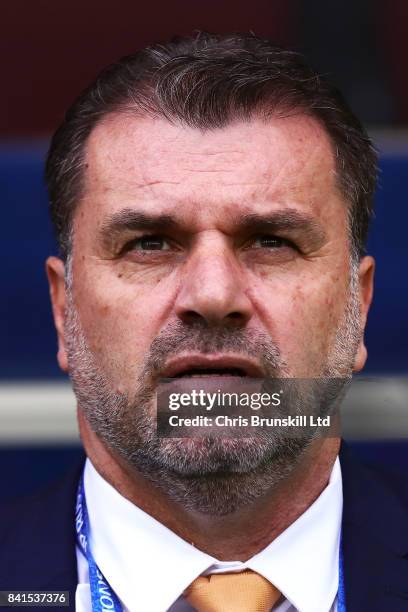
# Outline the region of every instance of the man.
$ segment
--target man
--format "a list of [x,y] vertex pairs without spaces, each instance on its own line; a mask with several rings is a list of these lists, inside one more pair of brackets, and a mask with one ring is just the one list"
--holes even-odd
[[[250,35],[218,36],[204,34],[147,49],[106,69],[73,105],[52,141],[47,163],[47,180],[61,258],[49,257],[47,266],[61,368],[70,374],[78,403],[78,422],[87,460],[65,483],[22,508],[3,511],[1,588],[70,590],[70,606],[81,611],[111,609],[153,612],[267,610],[312,612],[408,609],[406,588],[408,541],[405,501],[397,475],[387,483],[357,462],[337,436],[315,436],[312,431],[296,438],[265,432],[259,436],[236,438],[230,435],[174,438],[159,437],[156,430],[156,397],[161,378],[224,385],[225,379],[347,379],[365,365],[364,328],[372,296],[374,261],[363,252],[376,180],[376,156],[363,129],[335,88],[311,71],[301,57]],[[325,415],[325,404],[316,400],[315,410]]]

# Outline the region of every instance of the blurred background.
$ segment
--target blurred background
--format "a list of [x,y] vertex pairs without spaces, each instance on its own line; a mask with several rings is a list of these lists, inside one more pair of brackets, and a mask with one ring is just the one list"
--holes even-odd
[[150,43],[199,30],[215,32],[248,31],[273,38],[277,43],[304,52],[312,64],[340,87],[354,110],[366,125],[380,153],[381,175],[376,201],[377,210],[370,237],[369,252],[377,258],[376,293],[367,328],[368,362],[364,375],[354,382],[344,409],[344,435],[352,440],[358,451],[372,459],[408,465],[408,365],[408,236],[408,82],[406,71],[408,56],[408,3],[404,0],[239,0],[225,2],[221,0],[156,2],[121,0],[115,3],[92,0],[35,0],[18,0],[1,4],[0,67],[2,90],[0,98],[0,193],[2,214],[0,256],[3,261],[0,308],[0,459],[4,483],[0,496],[9,496],[29,490],[59,474],[80,453],[75,418],[75,402],[67,379],[57,370],[56,345],[44,268],[45,257],[56,252],[47,210],[47,198],[43,182],[43,163],[50,136],[62,119],[64,112],[83,87],[107,64]]

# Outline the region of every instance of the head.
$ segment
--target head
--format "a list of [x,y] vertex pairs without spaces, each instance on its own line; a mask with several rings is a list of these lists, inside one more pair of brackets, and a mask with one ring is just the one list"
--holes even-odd
[[155,433],[155,395],[159,378],[189,371],[192,367],[235,368],[255,376],[311,378],[348,377],[365,365],[364,329],[372,294],[373,260],[363,254],[376,178],[376,159],[367,135],[338,92],[310,69],[299,55],[279,49],[255,36],[199,36],[145,49],[105,70],[72,106],[52,142],[46,166],[52,213],[62,257],[48,259],[48,272],[59,343],[58,363],[72,378],[83,423],[129,466],[158,483],[170,494],[208,512],[228,512],[255,498],[290,472],[312,440],[285,440],[264,436],[256,440],[158,440]]

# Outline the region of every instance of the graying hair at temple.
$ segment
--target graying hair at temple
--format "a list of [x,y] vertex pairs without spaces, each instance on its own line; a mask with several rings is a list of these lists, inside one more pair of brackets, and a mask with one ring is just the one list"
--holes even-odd
[[68,111],[63,122],[54,135],[49,150],[46,167],[46,178],[49,194],[51,214],[62,258],[66,259],[70,252],[73,214],[82,192],[86,141],[93,128],[110,113],[130,113],[144,116],[163,117],[170,121],[202,130],[221,128],[236,120],[248,121],[253,117],[284,116],[300,113],[315,117],[325,129],[331,139],[336,165],[338,185],[348,205],[351,255],[355,261],[364,254],[369,223],[373,213],[373,198],[377,177],[377,155],[362,125],[352,112],[339,91],[324,78],[311,69],[301,54],[277,47],[271,41],[259,38],[252,34],[215,35],[201,32],[192,37],[176,38],[169,42],[150,46],[132,55],[127,56],[102,71],[91,85],[81,94]]

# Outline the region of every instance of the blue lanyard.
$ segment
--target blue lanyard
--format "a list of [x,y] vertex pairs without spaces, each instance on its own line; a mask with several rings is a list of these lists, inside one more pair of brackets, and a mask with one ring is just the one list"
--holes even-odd
[[92,555],[89,544],[89,522],[83,480],[83,475],[81,477],[78,488],[77,496],[75,525],[76,529],[78,546],[88,562],[92,607],[92,612],[122,612],[123,608],[118,598],[99,569]]
[[345,596],[344,577],[343,551],[342,536],[342,530],[340,535],[339,556],[339,571],[338,582],[337,605],[337,612],[346,612]]
[[[92,612],[123,612],[122,606],[118,598],[99,569],[90,550],[89,541],[89,522],[83,480],[83,476],[81,476],[77,492],[76,515],[75,525],[76,529],[78,546],[88,562],[92,607]],[[339,565],[339,581],[337,597],[337,612],[346,612],[345,599],[342,538],[340,536]]]

